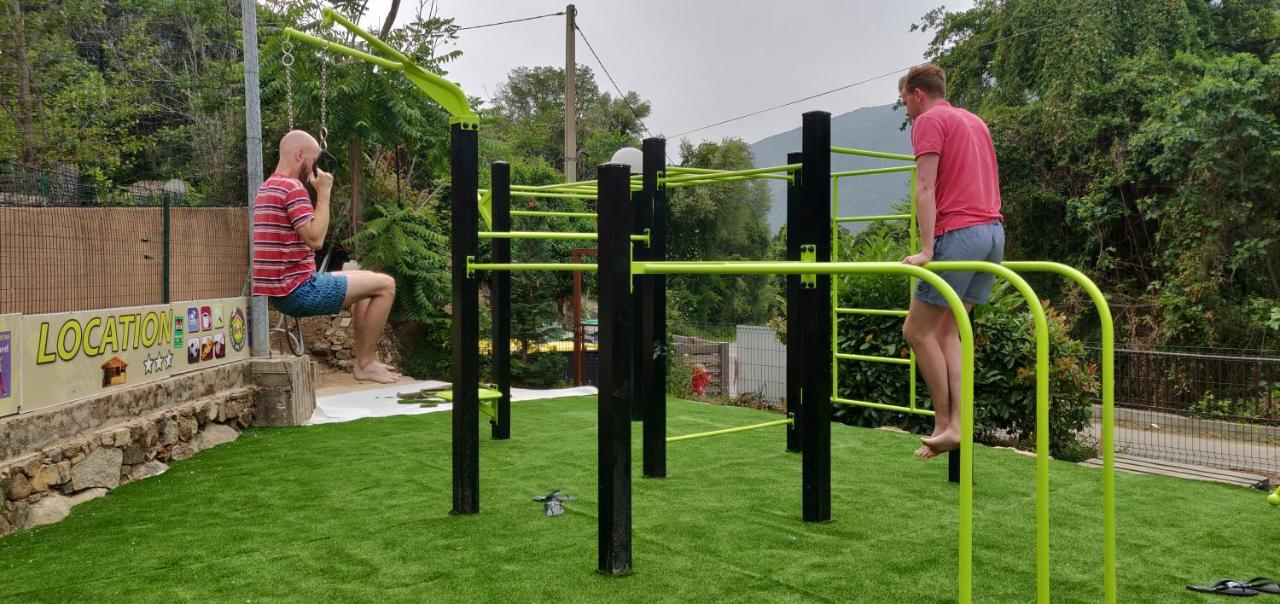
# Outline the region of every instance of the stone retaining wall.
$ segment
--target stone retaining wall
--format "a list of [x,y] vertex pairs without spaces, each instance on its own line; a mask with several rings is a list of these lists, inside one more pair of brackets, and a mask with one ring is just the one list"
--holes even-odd
[[[286,357],[269,360],[251,360],[212,370],[206,375],[189,374],[24,416],[0,419],[0,431],[28,445],[27,450],[15,449],[19,444],[9,443],[9,452],[20,451],[19,456],[0,456],[0,535],[58,521],[67,516],[74,505],[105,495],[110,489],[165,472],[171,462],[183,460],[203,450],[235,440],[243,429],[253,425],[287,425],[305,422],[314,407],[310,361],[305,357]],[[141,408],[146,412],[125,416],[121,413]],[[182,388],[201,383],[200,390]]]

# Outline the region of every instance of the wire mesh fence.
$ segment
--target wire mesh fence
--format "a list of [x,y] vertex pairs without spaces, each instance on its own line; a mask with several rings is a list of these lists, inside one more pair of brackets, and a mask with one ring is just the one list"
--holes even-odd
[[162,303],[168,301],[237,296],[243,293],[248,265],[248,219],[245,199],[215,200],[187,193],[183,180],[141,181],[122,187],[105,185],[86,177],[74,168],[40,169],[0,160],[0,313],[46,313]]
[[1245,351],[1165,348],[1156,350],[1120,348],[1116,352],[1116,448],[1122,454],[1280,477],[1280,356]]
[[667,388],[669,394],[695,400],[779,410],[785,407],[786,383],[786,349],[776,330],[769,326],[722,324],[701,324],[670,327],[670,365]]

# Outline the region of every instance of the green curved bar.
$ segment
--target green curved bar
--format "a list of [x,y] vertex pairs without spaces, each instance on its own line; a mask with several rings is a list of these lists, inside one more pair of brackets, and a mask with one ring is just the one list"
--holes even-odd
[[[892,274],[909,276],[924,280],[942,294],[955,316],[962,344],[961,407],[961,450],[958,526],[958,576],[957,599],[960,604],[970,604],[972,600],[973,528],[973,331],[965,309],[959,297],[941,277],[926,269],[898,262],[681,262],[664,261],[660,262],[632,262],[632,274],[826,274],[830,275],[853,274]],[[980,270],[977,266],[963,270]]]
[[1047,321],[1043,307],[1034,291],[1024,279],[1012,270],[998,264],[983,262],[969,262],[938,261],[926,264],[924,268],[936,271],[979,271],[993,274],[1010,282],[1023,297],[1033,317],[1036,352],[1036,561],[1037,601],[1043,604],[1048,604],[1050,598],[1049,485],[1049,346]]
[[1112,316],[1104,295],[1094,282],[1077,269],[1060,263],[1031,261],[1012,261],[1003,263],[1006,267],[1019,272],[1048,272],[1069,278],[1082,288],[1089,295],[1097,310],[1100,322],[1102,354],[1102,424],[1103,488],[1103,540],[1104,599],[1107,604],[1117,603],[1116,555],[1116,524],[1114,466],[1114,333]]
[[479,118],[469,105],[466,95],[457,85],[416,65],[404,54],[377,38],[329,7],[325,7],[321,12],[326,21],[336,22],[367,42],[374,48],[391,57],[391,61],[288,28],[283,31],[288,36],[385,67],[398,70],[429,97],[448,111],[451,116],[450,123],[462,124],[466,127],[474,128],[478,126]]
[[723,171],[713,174],[692,174],[669,177],[660,181],[666,184],[695,181],[707,181],[722,180],[733,177],[750,176],[778,172],[797,172],[804,164],[788,164],[779,166],[739,170]]
[[883,168],[867,169],[839,172],[834,172],[831,174],[832,178],[838,178],[856,176],[870,175],[910,171],[917,169],[914,163],[910,165],[898,166]]
[[570,212],[548,211],[524,210],[512,210],[509,214],[513,217],[563,218],[573,218],[596,219],[598,214],[590,212]]

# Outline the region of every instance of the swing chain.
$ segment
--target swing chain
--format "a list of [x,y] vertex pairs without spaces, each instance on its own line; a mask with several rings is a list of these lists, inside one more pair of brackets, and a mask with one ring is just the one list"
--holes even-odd
[[327,124],[327,76],[328,52],[321,55],[321,65],[320,74],[321,78],[320,87],[320,117],[319,140],[322,150],[327,151],[327,137],[328,133]]
[[289,130],[294,130],[294,111],[293,102],[292,67],[294,62],[293,49],[293,45],[291,41],[286,39],[283,44],[283,56],[281,61],[285,69],[286,85],[286,100]]

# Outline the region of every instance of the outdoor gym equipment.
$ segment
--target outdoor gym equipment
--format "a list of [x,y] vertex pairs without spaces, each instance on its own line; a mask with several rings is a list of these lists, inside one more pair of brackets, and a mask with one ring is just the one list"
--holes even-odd
[[1267,501],[1270,505],[1275,506],[1280,506],[1280,488],[1277,489],[1266,497]]
[[[644,140],[642,174],[633,179],[626,164],[601,164],[596,180],[541,186],[511,185],[507,163],[493,163],[491,187],[478,190],[477,119],[459,88],[412,64],[406,57],[327,8],[323,17],[352,31],[387,58],[371,55],[290,29],[286,35],[402,73],[451,113],[453,373],[453,512],[468,515],[479,511],[478,416],[480,412],[478,292],[478,272],[490,272],[494,305],[494,363],[497,385],[495,438],[509,437],[509,399],[507,335],[499,330],[510,318],[509,272],[519,270],[595,271],[599,279],[600,394],[598,398],[598,570],[609,575],[631,570],[631,424],[634,407],[643,418],[643,465],[645,477],[665,477],[666,443],[784,425],[788,428],[787,449],[802,452],[802,519],[808,523],[830,521],[830,420],[832,404],[851,404],[924,414],[911,399],[906,407],[871,401],[848,401],[835,398],[838,361],[865,360],[834,350],[834,326],[839,314],[857,314],[835,304],[832,275],[863,274],[900,275],[929,282],[946,298],[957,322],[962,344],[961,444],[954,465],[959,492],[957,600],[972,602],[973,530],[973,332],[960,299],[934,270],[983,270],[1009,280],[1028,302],[1036,325],[1037,355],[1036,573],[1038,602],[1049,601],[1047,329],[1036,295],[1017,272],[1052,272],[1069,278],[1085,289],[1097,308],[1102,326],[1103,452],[1103,578],[1105,601],[1116,602],[1113,429],[1113,346],[1110,314],[1100,290],[1076,269],[1050,262],[935,262],[923,268],[894,262],[839,262],[831,249],[838,223],[859,220],[891,220],[904,216],[841,217],[833,213],[832,191],[838,178],[915,169],[911,166],[832,174],[831,153],[849,153],[896,160],[905,156],[831,146],[830,113],[812,111],[803,116],[801,153],[789,155],[786,165],[748,170],[718,171],[664,166],[665,140],[652,138]],[[666,274],[767,274],[788,276],[788,407],[786,419],[668,439],[665,433],[665,281]],[[665,260],[666,190],[756,178],[782,179],[788,183],[788,237],[786,262],[674,262]],[[599,252],[596,264],[512,263],[508,242],[521,237],[596,240]],[[558,216],[597,221],[595,232],[543,233],[510,230],[510,217]],[[598,212],[510,211],[511,195],[597,200]],[[480,238],[493,240],[491,262],[477,262]]]

